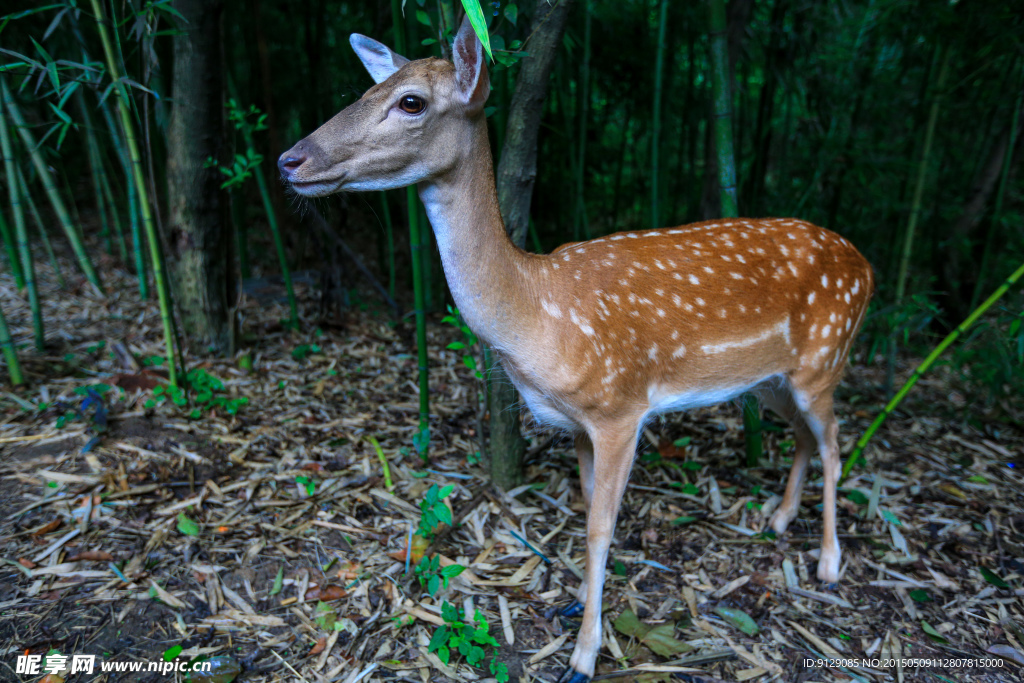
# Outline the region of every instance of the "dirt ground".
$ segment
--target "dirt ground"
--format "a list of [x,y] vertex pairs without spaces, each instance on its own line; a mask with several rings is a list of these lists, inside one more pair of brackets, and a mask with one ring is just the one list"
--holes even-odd
[[[574,642],[574,624],[553,612],[570,601],[586,559],[583,506],[570,441],[527,424],[530,452],[524,485],[508,493],[493,490],[479,461],[480,385],[458,352],[445,349],[460,333],[434,316],[430,330],[431,458],[425,466],[412,446],[417,424],[416,360],[411,328],[371,302],[318,321],[311,287],[298,288],[309,314],[301,333],[286,331],[280,291],[270,286],[240,301],[241,350],[231,360],[188,355],[188,368],[222,380],[213,402],[148,406],[164,377],[151,358],[162,354],[158,311],[138,301],[129,275],[107,266],[111,297],[101,301],[81,288],[60,292],[43,269],[48,351],[21,353],[31,386],[0,391],[0,681],[39,681],[43,676],[15,673],[18,654],[97,655],[97,663],[212,657],[222,676],[191,675],[190,681],[284,681],[493,681],[491,670],[471,666],[456,652],[445,665],[429,645],[443,621],[439,603],[447,601],[467,615],[480,609],[498,646],[485,646],[486,657],[506,665],[510,680],[554,680],[565,666]],[[819,461],[806,490],[800,518],[782,538],[761,531],[779,497],[792,448],[792,432],[769,421],[760,466],[746,468],[739,408],[728,405],[671,417],[648,425],[625,499],[609,561],[599,678],[701,681],[1017,681],[1024,665],[1024,431],[1018,405],[984,409],[941,371],[923,381],[867,448],[867,460],[841,487],[839,520],[844,572],[837,587],[822,586],[814,577],[821,530]],[[434,484],[453,487],[448,499],[457,527],[442,532],[427,554],[468,568],[432,597],[405,562],[410,535],[421,519],[421,504]],[[859,359],[836,397],[844,454],[881,407],[881,368]],[[19,341],[30,341],[28,306],[6,274],[0,274],[0,302]],[[184,674],[103,673],[69,675],[68,681],[186,681]],[[413,566],[425,548],[413,542]]]

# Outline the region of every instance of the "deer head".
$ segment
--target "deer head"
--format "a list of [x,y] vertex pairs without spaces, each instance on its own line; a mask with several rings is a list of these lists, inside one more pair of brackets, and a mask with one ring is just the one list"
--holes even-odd
[[365,94],[282,155],[277,163],[283,177],[301,196],[324,196],[341,191],[367,191],[399,188],[442,176],[460,163],[467,148],[461,141],[472,136],[484,117],[483,110],[489,91],[489,80],[480,43],[467,19],[463,23],[453,44],[454,63],[434,58],[410,61],[376,40],[354,33],[349,42],[377,84]]

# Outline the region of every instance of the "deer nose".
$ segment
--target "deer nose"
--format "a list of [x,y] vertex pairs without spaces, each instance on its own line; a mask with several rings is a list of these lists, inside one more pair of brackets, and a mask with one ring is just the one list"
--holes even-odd
[[306,161],[307,157],[303,154],[290,151],[281,155],[278,161],[278,166],[282,176],[286,179],[290,178],[290,174],[296,170]]

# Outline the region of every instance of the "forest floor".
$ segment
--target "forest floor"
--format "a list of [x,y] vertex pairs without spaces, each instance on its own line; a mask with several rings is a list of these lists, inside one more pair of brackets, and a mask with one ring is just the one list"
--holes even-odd
[[[188,355],[188,367],[220,379],[224,387],[209,386],[204,409],[165,403],[146,408],[163,375],[146,360],[164,354],[156,304],[139,302],[133,279],[108,263],[101,265],[111,295],[101,300],[72,278],[72,290],[58,290],[47,268],[41,273],[48,345],[45,354],[31,351],[28,307],[7,274],[0,274],[0,301],[19,342],[30,387],[0,390],[0,681],[39,681],[15,672],[17,654],[96,655],[96,664],[210,657],[223,677],[192,676],[190,681],[229,681],[240,667],[239,681],[468,681],[494,678],[455,652],[447,665],[428,646],[443,622],[439,602],[484,615],[497,644],[483,651],[506,665],[511,681],[554,680],[565,666],[575,639],[573,627],[552,609],[569,603],[585,560],[584,516],[571,442],[559,435],[528,428],[531,447],[524,486],[504,494],[493,489],[477,459],[479,381],[447,345],[460,333],[435,319],[430,327],[431,459],[425,467],[412,447],[417,425],[416,359],[410,322],[395,324],[382,312],[354,310],[318,323],[309,317],[301,334],[285,330],[280,288],[248,292],[239,309],[244,348],[234,360]],[[768,430],[761,467],[744,467],[740,412],[734,404],[695,411],[648,425],[620,516],[609,563],[599,678],[646,681],[1020,681],[1024,659],[1024,436],[1019,413],[998,420],[980,411],[965,416],[965,395],[940,373],[924,380],[868,447],[866,462],[843,484],[838,515],[844,567],[839,585],[825,588],[814,577],[820,538],[820,464],[816,460],[799,519],[780,539],[759,532],[779,499],[793,441],[789,429]],[[429,487],[453,486],[448,500],[460,525],[440,537],[430,552],[469,568],[431,598],[404,560]],[[881,368],[855,365],[837,395],[842,450],[846,454],[880,407]],[[73,674],[68,681],[185,681],[184,674]],[[314,311],[315,290],[300,287],[300,298]],[[998,668],[974,669],[994,653],[1001,656]],[[842,665],[821,668],[823,658],[846,659]],[[425,548],[413,543],[413,566]]]

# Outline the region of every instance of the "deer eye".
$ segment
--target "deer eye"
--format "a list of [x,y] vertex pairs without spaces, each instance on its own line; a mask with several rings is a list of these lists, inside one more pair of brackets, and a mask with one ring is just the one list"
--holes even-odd
[[420,114],[425,108],[426,104],[424,100],[420,97],[412,95],[402,97],[399,103],[399,108],[403,111],[410,114]]

